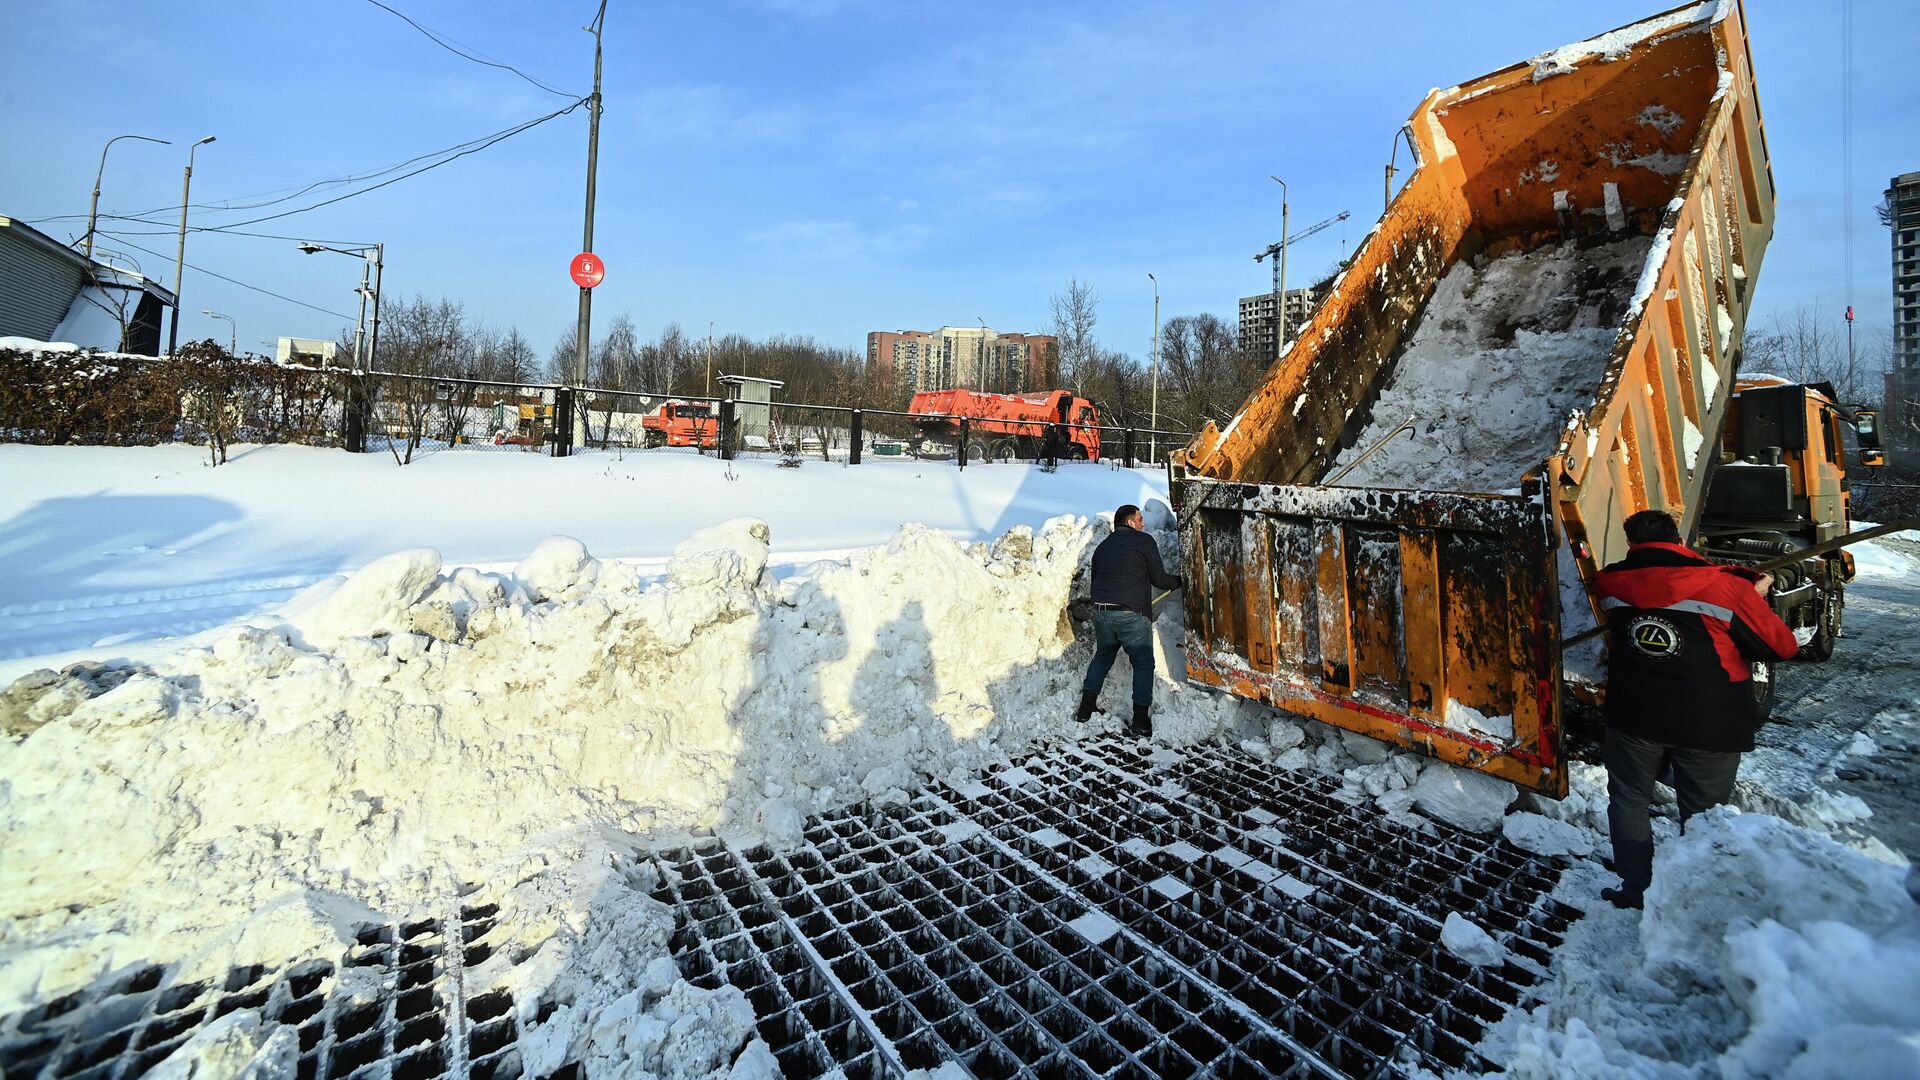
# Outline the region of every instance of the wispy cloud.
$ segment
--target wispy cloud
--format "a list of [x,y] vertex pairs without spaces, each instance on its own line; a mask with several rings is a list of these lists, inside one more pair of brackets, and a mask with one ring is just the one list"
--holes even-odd
[[877,228],[846,220],[790,220],[748,233],[745,239],[751,245],[821,262],[869,261],[890,259],[919,246],[932,234],[932,230],[923,225],[896,225]]
[[739,89],[716,84],[682,84],[653,88],[638,95],[630,105],[624,106],[647,139],[680,142],[721,142],[744,143],[785,141],[799,136],[806,126],[805,115],[795,110],[755,102]]

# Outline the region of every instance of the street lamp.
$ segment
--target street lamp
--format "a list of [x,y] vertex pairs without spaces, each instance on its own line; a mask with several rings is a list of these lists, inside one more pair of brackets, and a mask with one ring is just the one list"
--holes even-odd
[[230,316],[207,309],[203,309],[202,314],[209,317],[228,321],[230,325],[230,354],[237,355],[237,322]]
[[1288,237],[1288,192],[1286,183],[1276,176],[1270,175],[1270,179],[1281,185],[1283,192],[1283,223],[1280,258],[1280,269],[1276,299],[1276,335],[1275,356],[1276,362],[1284,351],[1286,340],[1286,272]]
[[[372,371],[377,353],[384,243],[352,248],[339,248],[306,241],[297,246],[306,255],[327,251],[364,259],[362,281],[357,290],[360,297],[360,309],[356,329],[354,349],[354,367],[356,371]],[[367,302],[370,295],[373,302],[372,335],[362,364],[362,345],[367,318]],[[369,288],[369,267],[372,273],[372,284]]]
[[1157,460],[1157,441],[1158,419],[1157,401],[1160,345],[1159,330],[1159,314],[1160,300],[1157,279],[1151,271],[1147,275],[1153,284],[1154,298],[1154,327],[1151,345],[1152,367],[1150,429],[1150,460]]
[[108,140],[103,149],[91,197],[86,234],[83,243],[83,253],[91,258],[93,251],[93,239],[96,229],[98,200],[101,193],[101,184],[107,152],[113,143],[123,139],[133,139],[158,143],[164,145],[171,145],[170,141],[141,135],[121,135]]
[[215,137],[210,135],[196,142],[190,147],[189,158],[183,177],[183,190],[176,263],[176,279],[174,317],[170,328],[168,350],[169,356],[176,351],[178,327],[182,310],[180,303],[182,291],[184,264],[184,249],[193,160],[198,147],[215,141]]

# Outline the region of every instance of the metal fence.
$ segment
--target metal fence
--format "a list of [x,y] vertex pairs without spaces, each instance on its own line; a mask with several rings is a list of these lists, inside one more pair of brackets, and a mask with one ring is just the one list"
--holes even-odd
[[10,391],[0,387],[0,439],[24,442],[102,444],[175,441],[294,442],[393,455],[404,462],[430,453],[483,451],[561,456],[608,452],[689,451],[729,458],[774,457],[793,464],[812,458],[849,464],[938,461],[961,468],[995,463],[1105,461],[1126,466],[1162,464],[1170,451],[1189,442],[1188,432],[1137,427],[1020,421],[797,402],[759,402],[617,389],[289,366],[235,358],[206,362],[77,356],[71,359],[6,353]]

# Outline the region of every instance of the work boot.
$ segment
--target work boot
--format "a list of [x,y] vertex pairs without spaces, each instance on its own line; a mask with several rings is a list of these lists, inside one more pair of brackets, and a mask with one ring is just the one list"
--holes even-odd
[[1080,701],[1075,713],[1074,719],[1078,722],[1084,723],[1089,721],[1096,710],[1097,693],[1083,692]]
[[1153,733],[1150,717],[1150,706],[1145,704],[1135,704],[1131,721],[1127,728],[1127,733],[1131,736],[1142,739],[1151,740]]
[[1617,908],[1625,910],[1644,908],[1644,895],[1641,891],[1632,890],[1623,885],[1619,887],[1608,887],[1601,890],[1601,897]]

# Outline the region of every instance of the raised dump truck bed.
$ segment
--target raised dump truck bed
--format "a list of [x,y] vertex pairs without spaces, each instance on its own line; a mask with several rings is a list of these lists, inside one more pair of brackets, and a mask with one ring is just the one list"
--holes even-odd
[[[1774,196],[1739,4],[1691,4],[1428,96],[1408,123],[1419,165],[1301,334],[1224,432],[1208,427],[1175,462],[1173,490],[1192,584],[1186,594],[1188,676],[1557,795],[1565,791],[1561,637],[1594,624],[1582,582],[1626,549],[1620,523],[1640,508],[1679,508],[1688,528],[1701,504],[1734,374],[1751,281],[1771,230]],[[1401,434],[1334,486],[1334,474],[1393,430]]]

